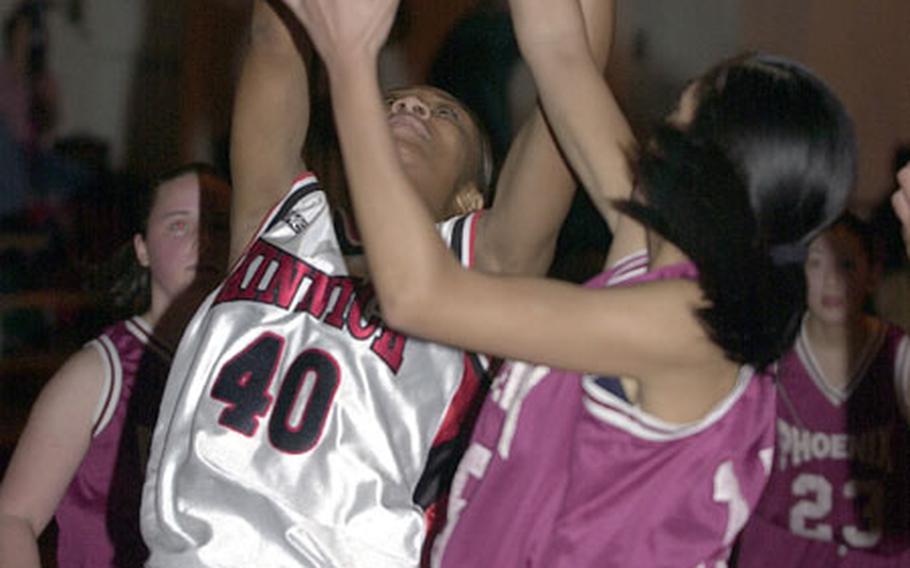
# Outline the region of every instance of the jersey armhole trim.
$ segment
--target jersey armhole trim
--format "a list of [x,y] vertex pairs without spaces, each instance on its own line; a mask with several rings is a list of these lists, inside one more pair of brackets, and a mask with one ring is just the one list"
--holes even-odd
[[725,417],[744,395],[749,385],[760,378],[751,366],[745,365],[740,368],[736,383],[730,393],[703,417],[698,420],[683,424],[666,422],[621,399],[611,392],[598,385],[594,376],[588,375],[582,379],[583,403],[585,408],[591,416],[611,426],[641,439],[656,442],[670,442],[693,436],[711,427]]
[[286,200],[288,196],[304,185],[312,184],[318,182],[316,175],[308,170],[299,174],[292,182],[290,188],[282,199],[278,201],[271,207],[266,215],[261,219],[257,228],[250,239],[243,248],[243,252],[238,256],[233,266],[228,267],[228,274],[232,273],[240,264],[249,251],[252,246],[262,234]]
[[119,399],[122,386],[122,368],[120,364],[120,360],[115,347],[109,338],[104,335],[87,344],[97,349],[102,358],[102,366],[104,370],[104,378],[102,388],[92,419],[93,426],[92,431],[92,438],[97,437],[111,421]]

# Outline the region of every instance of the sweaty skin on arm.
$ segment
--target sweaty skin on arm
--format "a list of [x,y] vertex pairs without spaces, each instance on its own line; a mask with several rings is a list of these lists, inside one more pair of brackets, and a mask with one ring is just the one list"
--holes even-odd
[[[665,375],[680,364],[692,367],[715,365],[719,354],[691,313],[702,302],[699,288],[691,282],[664,281],[622,290],[593,291],[542,279],[496,277],[461,269],[435,236],[431,218],[396,161],[375,78],[375,57],[382,39],[375,37],[382,29],[376,18],[396,2],[346,2],[343,11],[333,0],[303,0],[302,19],[327,63],[346,169],[373,279],[386,321],[404,332],[482,352],[597,373],[649,377]],[[590,113],[605,113],[602,106],[591,104]],[[590,59],[588,48],[583,44],[582,53]],[[601,81],[599,70],[592,64],[595,76]]]
[[5,568],[40,568],[37,539],[49,522],[87,451],[91,441],[94,415],[104,382],[104,367],[101,355],[95,348],[84,348],[70,358],[45,386],[32,409],[0,487],[0,563]]

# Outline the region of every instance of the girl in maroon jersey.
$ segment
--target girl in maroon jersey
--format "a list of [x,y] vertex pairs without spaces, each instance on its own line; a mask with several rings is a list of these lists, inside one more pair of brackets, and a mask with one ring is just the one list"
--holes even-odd
[[907,409],[910,402],[910,344],[903,330],[870,314],[865,310],[882,269],[873,227],[848,213],[811,243],[805,269],[807,308],[795,346],[779,362],[777,429],[778,440],[770,482],[741,538],[739,566],[819,567],[850,566],[873,568],[906,566],[910,559],[910,481],[907,477],[910,434]]
[[58,527],[58,564],[61,568],[83,566],[140,566],[146,552],[139,535],[138,510],[147,445],[170,360],[182,329],[179,324],[193,311],[191,304],[220,280],[226,260],[228,188],[208,166],[189,165],[170,172],[152,186],[141,227],[132,238],[131,269],[125,270],[112,289],[112,302],[136,308],[135,315],[106,328],[99,337],[71,356],[49,381],[36,401],[0,487],[0,555],[4,566],[39,566],[37,539],[55,513]]

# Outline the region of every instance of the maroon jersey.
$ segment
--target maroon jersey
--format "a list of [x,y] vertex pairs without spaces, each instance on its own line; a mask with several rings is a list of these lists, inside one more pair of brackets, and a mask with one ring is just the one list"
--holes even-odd
[[91,443],[56,511],[58,530],[58,565],[63,568],[126,566],[140,566],[147,554],[139,533],[139,509],[145,461],[159,402],[171,357],[170,351],[152,336],[150,326],[142,318],[135,317],[111,325],[87,345],[98,350],[104,362],[105,380],[96,414]]
[[771,480],[755,514],[743,534],[740,547],[740,566],[807,567],[861,566],[865,567],[910,566],[910,534],[908,520],[910,472],[907,456],[910,451],[907,421],[902,409],[908,389],[908,339],[901,329],[878,321],[876,331],[857,356],[849,384],[843,389],[833,388],[818,365],[803,328],[793,350],[781,360],[778,394],[777,445]]
[[[669,424],[649,415],[611,391],[609,380],[522,363],[509,363],[495,382],[476,425],[472,441],[453,482],[447,525],[433,552],[436,566],[555,567],[694,567],[724,565],[733,541],[756,503],[767,480],[773,443],[774,387],[769,377],[744,366],[732,392],[702,419],[690,424]],[[644,256],[630,258],[588,283],[591,288],[663,279],[695,277],[694,265],[683,263],[642,274]]]

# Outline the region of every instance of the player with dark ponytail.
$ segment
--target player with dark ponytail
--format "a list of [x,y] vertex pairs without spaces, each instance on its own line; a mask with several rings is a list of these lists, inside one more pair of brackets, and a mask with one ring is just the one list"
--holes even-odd
[[660,127],[638,161],[639,184],[645,195],[643,202],[627,202],[622,209],[674,244],[695,263],[708,305],[698,311],[712,338],[731,360],[764,368],[792,344],[803,308],[802,262],[805,257],[808,237],[835,218],[854,181],[855,151],[850,122],[836,98],[810,71],[791,61],[764,55],[747,55],[720,64],[690,87],[697,106],[691,120],[683,129],[668,124]]

